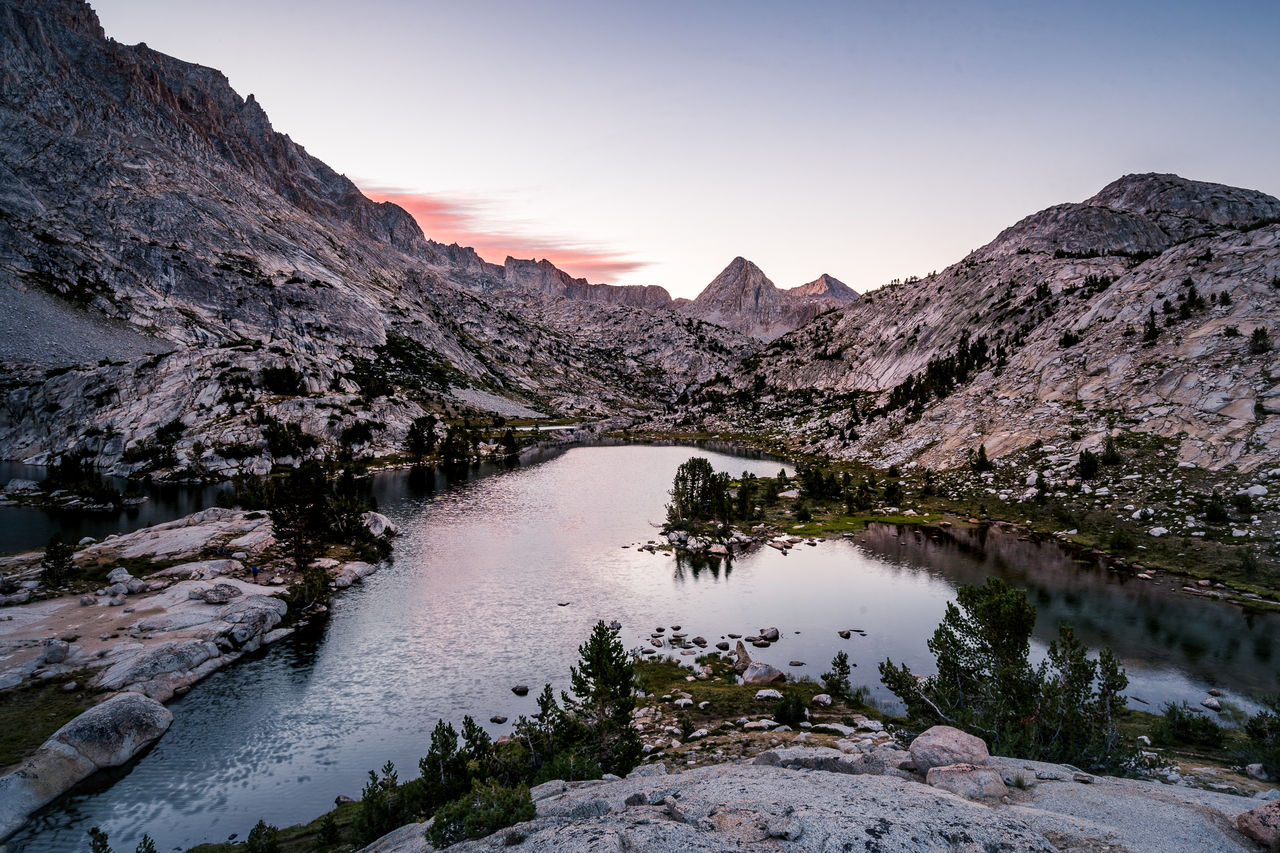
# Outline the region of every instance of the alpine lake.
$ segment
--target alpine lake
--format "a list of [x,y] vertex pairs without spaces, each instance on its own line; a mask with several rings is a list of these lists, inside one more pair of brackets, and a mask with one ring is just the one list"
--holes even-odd
[[[694,454],[708,457],[719,471],[772,476],[789,467],[774,459],[705,446],[624,444],[546,451],[514,468],[485,467],[454,484],[427,469],[378,473],[371,484],[378,506],[399,528],[391,564],[334,599],[330,618],[206,679],[170,705],[175,722],[158,744],[126,768],[96,777],[40,812],[8,845],[24,853],[87,850],[87,828],[102,826],[117,849],[131,849],[145,830],[163,852],[245,835],[259,818],[278,826],[308,821],[331,807],[337,795],[358,797],[369,771],[393,760],[402,778],[412,778],[438,718],[458,725],[470,713],[496,737],[511,731],[512,722],[491,724],[489,717],[531,714],[543,683],[565,690],[579,647],[596,621],[619,620],[624,645],[640,651],[658,626],[711,640],[777,625],[781,641],[751,654],[797,677],[818,678],[841,649],[856,666],[852,678],[888,709],[896,701],[878,682],[876,665],[887,657],[928,673],[933,663],[925,645],[959,586],[998,576],[1025,590],[1039,611],[1032,657],[1041,659],[1060,622],[1069,622],[1089,647],[1111,646],[1128,670],[1130,704],[1154,711],[1165,701],[1199,702],[1211,685],[1243,709],[1254,708],[1250,698],[1277,690],[1280,616],[1177,593],[1175,581],[1145,582],[1082,561],[1053,542],[1038,542],[990,528],[940,531],[877,524],[851,538],[798,546],[788,554],[763,546],[729,560],[694,563],[638,547],[657,541],[675,468]],[[39,547],[55,529],[72,539],[137,528],[195,511],[214,500],[213,488],[159,493],[133,512],[93,519],[16,507],[0,508],[5,550]],[[8,465],[9,477],[39,474]],[[512,694],[517,683],[531,686],[526,698]],[[862,631],[842,640],[837,630]]]

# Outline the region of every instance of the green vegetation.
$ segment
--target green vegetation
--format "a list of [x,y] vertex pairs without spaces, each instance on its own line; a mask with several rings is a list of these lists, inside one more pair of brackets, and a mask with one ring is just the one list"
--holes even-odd
[[994,753],[1083,766],[1098,770],[1124,770],[1132,764],[1134,750],[1120,740],[1116,719],[1123,706],[1127,677],[1112,653],[1104,648],[1096,661],[1088,658],[1086,649],[1067,625],[1060,625],[1058,639],[1049,645],[1048,660],[1037,669],[1029,664],[1030,639],[1036,612],[1023,591],[1014,589],[995,577],[983,585],[961,587],[928,645],[937,662],[938,673],[920,682],[906,665],[897,666],[887,659],[879,666],[883,683],[906,704],[910,717],[921,724],[947,723],[983,737]]
[[822,674],[822,682],[828,693],[834,698],[846,698],[852,690],[850,681],[851,669],[847,653],[841,649],[832,659],[830,671]]
[[1224,730],[1213,721],[1192,708],[1185,701],[1178,704],[1170,702],[1163,705],[1161,709],[1162,715],[1152,729],[1153,742],[1163,746],[1183,747],[1188,746],[1212,749],[1221,748],[1224,742]]
[[468,838],[473,839],[485,837],[502,828],[533,819],[536,811],[527,787],[523,785],[512,787],[503,786],[492,780],[483,783],[478,780],[473,783],[471,794],[447,804],[437,811],[433,822],[427,831],[427,841],[437,848],[445,848]]
[[71,579],[75,573],[74,555],[75,551],[72,546],[64,542],[59,534],[55,533],[48,542],[41,563],[40,581],[44,585],[50,587],[61,586]]
[[675,475],[670,495],[672,499],[666,509],[668,524],[675,526],[697,526],[708,522],[727,521],[730,514],[729,485],[730,479],[727,474],[717,473],[708,459],[704,457],[694,457],[679,466]]
[[1248,741],[1243,753],[1244,763],[1257,762],[1262,763],[1267,772],[1273,776],[1280,775],[1280,696],[1273,696],[1263,701],[1267,708],[1247,719],[1244,728]]
[[85,682],[85,672],[80,672],[27,683],[18,687],[0,691],[0,768],[11,767],[32,753],[54,732],[93,704],[92,698],[83,690],[68,691],[63,688],[71,681]]

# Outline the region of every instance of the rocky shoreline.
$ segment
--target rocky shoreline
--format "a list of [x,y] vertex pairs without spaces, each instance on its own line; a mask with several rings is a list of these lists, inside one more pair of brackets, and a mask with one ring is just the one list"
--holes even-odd
[[[989,755],[982,740],[944,726],[922,733],[907,749],[846,743],[839,748],[803,744],[804,732],[786,744],[775,737],[772,746],[751,758],[672,772],[662,763],[640,765],[626,777],[574,782],[555,780],[531,788],[537,816],[489,836],[450,847],[462,853],[516,844],[535,850],[571,853],[609,849],[658,851],[873,850],[882,853],[970,850],[1001,851],[1126,851],[1130,853],[1184,853],[1212,850],[1248,853],[1275,839],[1280,800],[1261,804],[1256,798],[1083,773],[1074,767]],[[425,853],[427,822],[402,826],[363,849],[363,853]]]
[[[107,573],[107,584],[85,594],[65,594],[0,608],[0,690],[57,678],[74,678],[63,689],[90,690],[101,694],[102,701],[57,731],[32,755],[0,780],[0,840],[17,830],[31,813],[100,768],[124,764],[163,734],[172,718],[163,705],[211,673],[291,634],[300,620],[325,611],[291,614],[284,594],[296,578],[285,565],[271,561],[269,550],[275,543],[270,520],[264,513],[217,508],[78,548],[74,559],[82,566],[118,563],[148,567],[137,576],[122,564]],[[329,558],[317,562],[331,574],[331,588],[340,590],[362,581],[379,567],[360,561],[340,562]],[[0,572],[32,582],[39,575],[40,554],[33,552],[0,560]],[[366,513],[364,523],[377,535],[395,528],[379,513]],[[262,583],[255,583],[249,566],[263,564]]]

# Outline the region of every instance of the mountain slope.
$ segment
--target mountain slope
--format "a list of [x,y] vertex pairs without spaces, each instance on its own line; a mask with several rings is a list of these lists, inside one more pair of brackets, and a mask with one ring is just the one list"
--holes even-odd
[[[1277,342],[1280,307],[1280,201],[1262,193],[1160,175],[1128,175],[1083,203],[1059,205],[1027,217],[957,264],[935,275],[876,290],[842,311],[826,314],[749,358],[730,376],[701,390],[696,418],[799,438],[804,447],[845,456],[950,467],[982,442],[993,456],[1041,441],[1068,447],[1097,447],[1110,430],[1127,429],[1168,440],[1170,461],[1211,468],[1234,465],[1243,471],[1275,466],[1280,456],[1280,360],[1275,349],[1250,344],[1255,328]],[[1154,315],[1154,340],[1144,340],[1144,328]]]
[[[219,72],[105,38],[94,13],[80,0],[0,1],[0,304],[35,310],[53,296],[65,328],[82,331],[77,346],[58,353],[30,336],[5,342],[6,380],[0,415],[0,456],[42,462],[70,449],[121,472],[136,470],[121,458],[175,418],[188,427],[178,446],[178,466],[227,471],[237,466],[209,448],[252,444],[258,468],[271,462],[260,422],[265,417],[295,422],[327,444],[358,419],[380,424],[368,449],[393,450],[423,407],[457,410],[463,400],[487,400],[496,411],[589,416],[640,410],[673,398],[690,380],[712,377],[754,346],[731,332],[643,307],[666,302],[666,291],[588,285],[544,263],[510,260],[504,267],[486,263],[471,249],[432,243],[402,208],[366,199],[353,184],[273,129],[254,97],[240,98]],[[263,377],[290,370],[301,380],[273,385]],[[565,313],[547,307],[576,298],[584,303]],[[89,333],[114,318],[113,334]]]

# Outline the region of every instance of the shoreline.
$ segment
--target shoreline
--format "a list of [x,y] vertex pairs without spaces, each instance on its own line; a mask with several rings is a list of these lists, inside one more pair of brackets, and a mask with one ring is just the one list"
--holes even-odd
[[[94,690],[94,703],[17,760],[0,779],[0,792],[8,806],[0,811],[0,842],[18,830],[31,814],[101,769],[126,764],[162,737],[173,717],[163,706],[206,677],[286,637],[328,611],[324,604],[293,612],[285,598],[299,578],[269,554],[275,543],[270,520],[263,513],[214,508],[78,548],[75,557],[81,564],[117,563],[93,595],[74,592],[0,609],[0,649],[3,653],[0,688],[16,688],[57,678],[77,677],[61,689]],[[333,594],[375,573],[381,564],[323,558],[315,562],[330,575]],[[366,526],[395,529],[383,515],[368,513]],[[266,564],[259,584],[247,579],[249,562]],[[24,561],[39,567],[39,551],[7,559],[9,565]],[[209,551],[235,549],[231,558],[208,558]],[[137,576],[119,563],[146,567]]]

